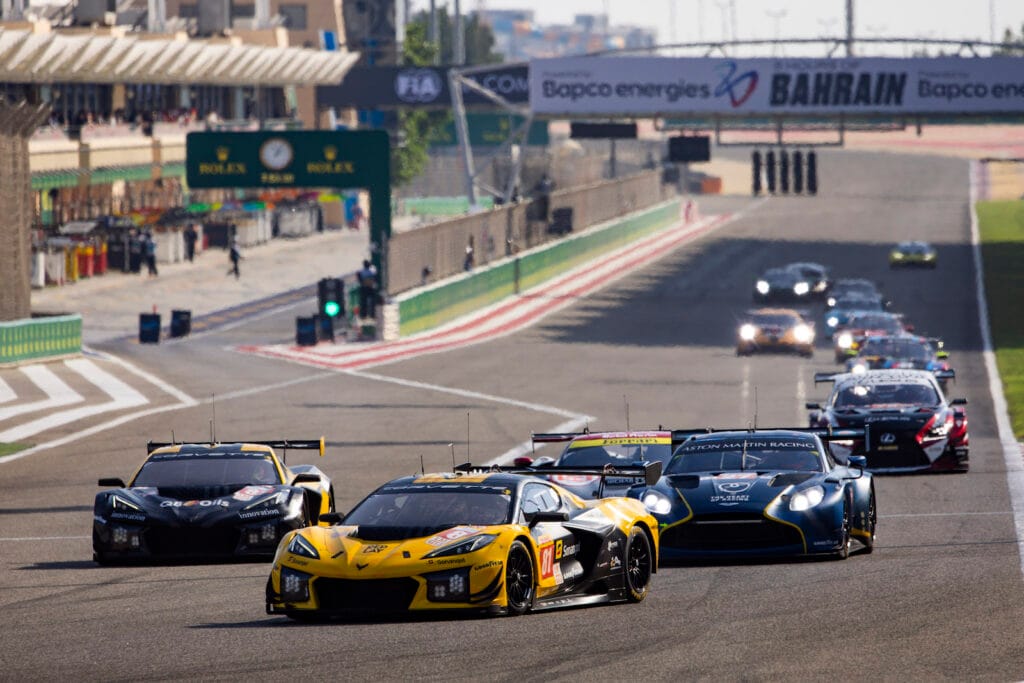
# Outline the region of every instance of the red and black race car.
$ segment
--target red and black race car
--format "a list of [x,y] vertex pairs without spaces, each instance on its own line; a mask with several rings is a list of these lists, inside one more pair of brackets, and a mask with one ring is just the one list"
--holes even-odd
[[809,417],[810,427],[865,429],[865,438],[831,441],[830,446],[837,459],[845,460],[851,455],[864,455],[867,459],[867,469],[873,472],[967,471],[969,456],[968,420],[963,406],[968,402],[961,397],[947,402],[933,372],[921,370],[867,370],[862,373],[816,373],[815,382],[834,382],[832,392],[825,404],[807,403],[806,407],[812,411]]

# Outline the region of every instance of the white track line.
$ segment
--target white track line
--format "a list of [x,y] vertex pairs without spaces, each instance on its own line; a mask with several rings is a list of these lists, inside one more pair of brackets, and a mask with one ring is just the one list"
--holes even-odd
[[198,403],[195,399],[156,376],[139,368],[132,364],[116,356],[86,348],[89,353],[110,362],[116,364],[131,373],[143,379],[157,387],[161,390],[175,398],[185,406],[192,406]]
[[92,361],[85,359],[74,359],[65,361],[66,366],[109,395],[112,400],[104,403],[93,404],[54,413],[0,432],[0,442],[15,443],[44,431],[102,413],[130,408],[148,404],[149,400],[142,394],[119,379],[95,365]]
[[17,395],[4,380],[0,377],[0,403],[4,403],[9,402],[17,398]]
[[0,409],[0,421],[6,420],[19,415],[78,403],[84,401],[83,397],[72,389],[48,368],[42,365],[29,365],[19,369],[49,397],[43,400],[20,404]]
[[978,162],[972,160],[969,164],[969,189],[971,242],[975,269],[975,284],[980,328],[983,344],[983,354],[1000,442],[1007,471],[1007,481],[1015,525],[1021,570],[1024,574],[1024,464],[1021,457],[1021,450],[1013,432],[1008,415],[1008,409],[993,349],[985,288],[978,219],[976,210]]

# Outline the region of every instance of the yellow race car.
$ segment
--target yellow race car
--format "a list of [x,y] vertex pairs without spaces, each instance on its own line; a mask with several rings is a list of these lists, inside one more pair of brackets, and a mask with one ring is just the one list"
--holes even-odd
[[815,330],[812,322],[807,321],[799,311],[786,308],[761,308],[748,312],[740,324],[737,333],[736,353],[741,356],[764,351],[778,351],[795,352],[807,357],[813,356],[814,347]]
[[[645,598],[658,562],[658,526],[640,501],[624,498],[585,500],[551,482],[507,468],[503,471],[442,473],[399,478],[381,486],[346,515],[321,516],[335,525],[296,530],[281,539],[266,588],[266,611],[300,620],[359,612],[468,609],[513,616],[535,610],[613,602],[639,602]],[[657,480],[662,465],[656,462],[628,468],[589,468],[585,472],[602,476],[639,476],[648,482]]]
[[889,263],[891,268],[904,267],[921,267],[933,269],[937,267],[937,250],[933,245],[922,241],[905,241],[898,243],[889,253]]

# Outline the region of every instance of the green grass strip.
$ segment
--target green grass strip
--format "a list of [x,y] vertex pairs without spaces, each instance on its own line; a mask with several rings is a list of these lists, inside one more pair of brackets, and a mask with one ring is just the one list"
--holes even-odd
[[28,448],[31,447],[31,444],[9,443],[0,443],[0,458],[7,456]]
[[1024,314],[1024,216],[1024,201],[981,201],[977,205],[988,308],[993,344],[1014,433],[1019,441],[1024,439]]

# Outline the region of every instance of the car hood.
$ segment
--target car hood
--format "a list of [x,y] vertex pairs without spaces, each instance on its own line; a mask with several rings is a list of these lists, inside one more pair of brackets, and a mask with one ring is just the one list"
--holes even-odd
[[102,505],[102,499],[117,496],[139,507],[138,516],[144,516],[150,519],[199,524],[229,516],[252,521],[269,520],[282,516],[293,488],[284,485],[238,486],[183,487],[143,487],[122,489],[100,493],[96,504]]
[[782,471],[752,471],[685,475],[673,475],[663,478],[668,487],[684,500],[695,515],[731,512],[762,511],[776,498],[790,487],[798,486],[820,477],[821,473]]
[[[336,572],[345,573],[351,568],[353,576],[365,573],[369,569],[420,562],[430,553],[479,534],[500,532],[501,526],[477,526],[464,525],[441,529],[394,527],[341,526],[304,528],[300,532],[321,554],[320,560],[330,560]],[[445,565],[460,563],[441,557],[428,562],[439,565],[439,569]],[[464,556],[452,556],[457,559]]]

